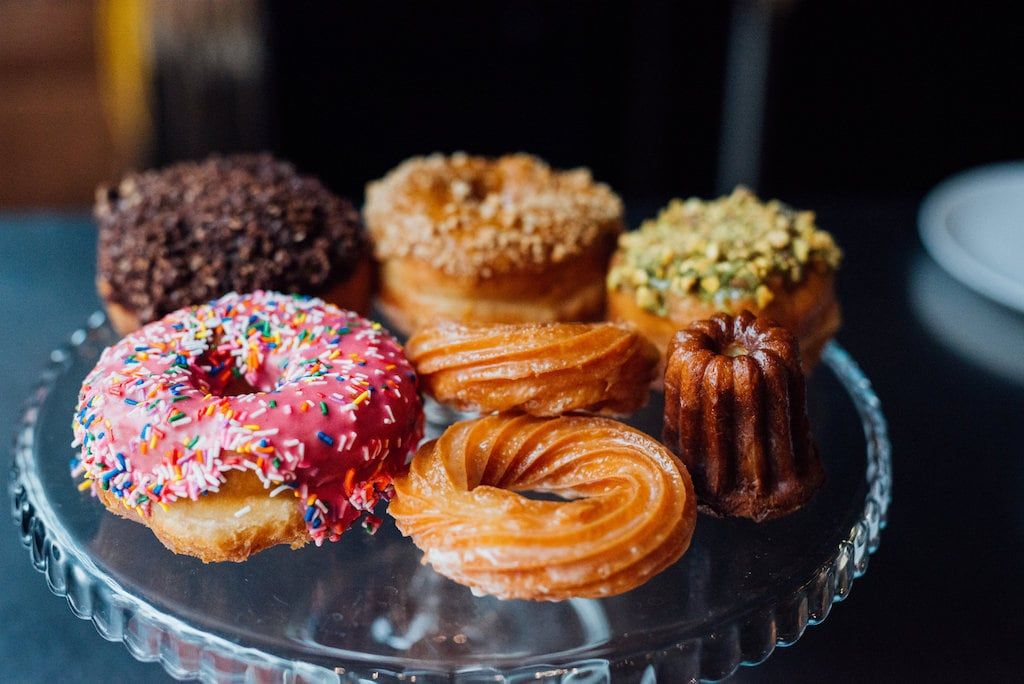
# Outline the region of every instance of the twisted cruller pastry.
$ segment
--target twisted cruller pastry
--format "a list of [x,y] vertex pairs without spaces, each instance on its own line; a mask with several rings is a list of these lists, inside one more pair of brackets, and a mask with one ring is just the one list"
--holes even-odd
[[[579,416],[544,419],[523,415],[496,415],[454,424],[438,439],[422,446],[412,461],[409,474],[394,480],[396,495],[389,508],[400,530],[425,552],[424,561],[441,574],[470,587],[475,592],[504,598],[560,600],[572,597],[607,597],[635,588],[676,561],[688,549],[696,519],[696,500],[686,468],[654,438],[608,418]],[[551,492],[573,501],[533,500],[515,492]]]
[[628,414],[640,408],[647,400],[659,356],[657,349],[633,328],[617,324],[553,323],[549,324],[465,325],[452,322],[441,322],[423,328],[409,340],[405,352],[416,368],[425,391],[441,402],[466,410],[483,412],[520,411],[539,416],[552,416],[576,410],[597,411],[614,414]]

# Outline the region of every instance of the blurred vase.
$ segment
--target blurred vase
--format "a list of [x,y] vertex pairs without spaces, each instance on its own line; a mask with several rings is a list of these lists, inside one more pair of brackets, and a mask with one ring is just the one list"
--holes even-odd
[[254,0],[205,0],[181,3],[147,0],[142,3],[151,65],[150,84],[154,129],[152,161],[157,164],[179,159],[202,157],[209,153],[264,149],[269,146],[270,123],[267,73],[266,24],[263,4]]

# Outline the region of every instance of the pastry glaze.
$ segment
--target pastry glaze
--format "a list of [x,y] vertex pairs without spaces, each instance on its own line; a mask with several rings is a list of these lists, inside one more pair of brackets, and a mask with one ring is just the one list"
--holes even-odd
[[552,416],[578,410],[616,414],[632,413],[646,403],[659,356],[655,347],[631,327],[608,323],[569,323],[502,325],[466,325],[450,322],[439,322],[421,329],[406,345],[406,354],[416,368],[424,391],[439,401],[463,410],[487,413],[499,411],[520,411],[539,416]]
[[[551,419],[505,414],[456,423],[439,438],[419,448],[408,474],[395,480],[395,497],[388,508],[400,530],[425,552],[424,561],[440,573],[480,593],[509,599],[560,600],[576,597],[604,597],[622,593],[640,585],[676,561],[688,548],[696,520],[696,503],[689,475],[678,459],[651,437],[619,422],[602,417],[568,416]],[[572,500],[550,501],[530,499],[518,493],[524,491],[547,492]]]
[[790,331],[745,311],[735,318],[722,314],[695,323],[676,334],[670,346],[665,377],[665,415],[664,440],[691,471],[702,510],[712,514],[745,517],[760,521],[784,515],[804,505],[824,482],[824,473],[811,434],[806,410],[805,387],[796,340]]

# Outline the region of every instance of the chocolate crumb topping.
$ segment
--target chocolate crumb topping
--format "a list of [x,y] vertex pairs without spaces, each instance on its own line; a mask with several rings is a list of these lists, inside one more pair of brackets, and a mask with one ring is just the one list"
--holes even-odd
[[129,309],[146,323],[177,309],[207,301],[231,291],[246,292],[261,289],[317,294],[350,275],[368,249],[358,214],[350,202],[331,193],[315,178],[298,175],[294,167],[267,154],[214,156],[200,162],[180,162],[162,169],[129,174],[115,186],[101,186],[97,191],[94,215],[99,227],[98,278],[110,286],[109,299]]

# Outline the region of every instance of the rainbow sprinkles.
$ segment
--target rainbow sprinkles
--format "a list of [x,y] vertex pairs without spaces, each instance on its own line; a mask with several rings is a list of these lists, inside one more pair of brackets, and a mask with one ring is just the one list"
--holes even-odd
[[72,474],[83,477],[82,489],[111,491],[122,504],[142,516],[151,516],[154,505],[165,508],[184,498],[193,500],[218,491],[228,471],[252,471],[272,496],[294,495],[313,541],[335,540],[361,516],[370,532],[380,524],[371,513],[381,498],[390,498],[392,477],[401,472],[422,435],[422,416],[416,376],[397,342],[378,324],[314,298],[259,291],[243,295],[232,293],[204,305],[180,310],[131,334],[104,351],[99,362],[83,383],[73,424],[77,455],[71,462]]

